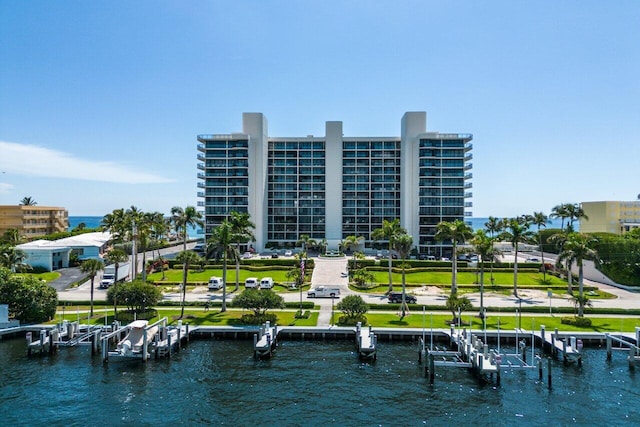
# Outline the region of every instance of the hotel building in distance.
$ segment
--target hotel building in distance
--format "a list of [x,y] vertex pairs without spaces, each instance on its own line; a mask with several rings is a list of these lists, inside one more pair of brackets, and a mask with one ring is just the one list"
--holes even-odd
[[401,224],[413,238],[414,246],[421,254],[441,256],[450,252],[450,243],[435,241],[436,225],[442,221],[464,220],[471,216],[471,185],[472,134],[426,132],[426,112],[406,112],[402,118],[400,137],[344,137],[340,121],[327,121],[325,136],[285,137],[269,136],[266,116],[261,113],[244,113],[242,133],[198,135],[199,205],[205,216],[205,240],[210,237],[212,229],[233,211],[248,212],[256,226],[254,248],[259,251],[272,246],[294,248],[303,234],[319,242],[325,240],[329,249],[337,249],[340,242],[348,236],[363,236],[365,248],[373,248],[372,232],[381,226],[384,220],[400,219]]

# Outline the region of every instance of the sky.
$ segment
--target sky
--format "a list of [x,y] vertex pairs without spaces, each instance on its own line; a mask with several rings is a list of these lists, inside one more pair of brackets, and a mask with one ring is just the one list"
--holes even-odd
[[604,200],[637,200],[640,192],[640,0],[559,0],[523,1],[340,0],[304,1],[233,0],[225,1],[46,1],[0,0],[0,204],[16,205],[27,195],[41,206],[65,206],[70,216],[101,215],[134,205],[142,210],[168,213],[173,206],[197,205],[197,134],[241,132],[243,112],[263,112],[268,119],[270,136],[324,136],[325,121],[342,121],[344,136],[400,136],[400,121],[405,111],[427,111],[427,131],[473,134],[473,217],[508,217],[539,211],[548,214],[557,204]]

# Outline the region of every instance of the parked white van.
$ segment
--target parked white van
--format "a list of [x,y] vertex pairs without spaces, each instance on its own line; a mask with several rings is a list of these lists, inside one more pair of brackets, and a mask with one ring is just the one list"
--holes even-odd
[[274,285],[274,282],[272,278],[270,277],[265,277],[261,279],[259,287],[261,289],[272,289]]
[[211,290],[218,290],[223,288],[223,282],[222,278],[213,276],[214,277],[210,277],[208,284],[208,289]]
[[245,281],[245,288],[248,289],[257,289],[259,286],[259,282],[258,278],[253,277],[251,278],[247,278]]

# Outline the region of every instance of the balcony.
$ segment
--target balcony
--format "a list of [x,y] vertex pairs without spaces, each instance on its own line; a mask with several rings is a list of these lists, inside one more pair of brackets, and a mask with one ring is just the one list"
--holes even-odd
[[200,154],[197,155],[197,160],[202,161],[200,162],[205,162],[206,159],[204,155]]

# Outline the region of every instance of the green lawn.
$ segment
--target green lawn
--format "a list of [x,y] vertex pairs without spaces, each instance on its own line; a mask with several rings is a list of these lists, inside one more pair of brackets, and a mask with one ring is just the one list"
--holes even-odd
[[[521,316],[522,329],[539,331],[541,325],[545,325],[547,331],[553,331],[556,327],[561,331],[603,332],[633,332],[636,326],[640,326],[640,317],[607,317],[603,318],[587,316],[592,320],[592,327],[584,328],[561,324],[561,316]],[[452,316],[441,312],[432,315],[428,314],[423,318],[422,313],[416,313],[406,316],[402,321],[396,313],[370,313],[366,314],[369,323],[375,327],[416,328],[422,328],[424,323],[424,328],[430,329],[432,324],[434,329],[448,328]],[[515,315],[495,316],[489,315],[487,319],[487,330],[495,330],[499,329],[506,330],[515,330],[518,320]],[[461,320],[467,323],[471,322],[473,329],[482,329],[482,321],[473,314],[463,315]]]
[[[228,326],[241,326],[240,319],[242,315],[249,312],[247,311],[229,309],[226,313],[221,313],[219,308],[213,308],[205,312],[203,307],[198,308],[186,307],[183,323],[187,322],[191,325]],[[269,312],[277,313],[278,319],[278,324],[284,326],[315,326],[317,323],[318,315],[318,311],[312,312],[309,319],[295,319],[295,311],[291,310],[285,311],[274,310]],[[158,312],[159,316],[150,320],[150,324],[163,317],[167,317],[170,324],[176,325],[181,311],[179,307],[172,307],[170,308],[158,308]],[[91,324],[98,325],[105,325],[105,314],[107,317],[107,324],[111,323],[113,319],[113,309],[104,310],[94,308],[94,315],[91,320]],[[63,317],[61,311],[57,312],[54,320],[47,323],[52,324],[59,323],[62,319],[70,321],[74,321],[78,320],[77,310],[82,309],[79,307],[68,307]],[[81,323],[87,323],[88,313],[79,313]]]
[[[406,273],[405,278],[407,285],[450,285],[452,273],[441,271],[428,272]],[[518,273],[518,286],[525,287],[544,287],[545,289],[549,286],[541,283],[544,276],[540,273],[523,272],[525,273]],[[497,272],[493,273],[495,285],[504,285],[513,286],[513,273],[507,272]],[[478,283],[479,280],[475,273],[469,272],[457,272],[457,283],[462,285]],[[372,271],[375,277],[373,281],[379,283],[388,283],[388,271]],[[554,276],[547,275],[551,287],[562,286],[566,287],[566,282]],[[392,279],[394,284],[402,284],[402,273],[392,273]],[[484,276],[485,288],[491,287],[490,275],[486,271]]]
[[41,280],[43,280],[48,283],[60,277],[60,273],[58,272],[46,272],[42,273],[24,273],[16,274],[16,276],[29,276],[37,278]]
[[[252,277],[256,277],[260,279],[264,277],[272,277],[275,282],[283,283],[289,281],[286,276],[287,270],[267,270],[258,272],[240,269],[239,279],[239,284],[242,286],[247,278]],[[187,282],[195,283],[207,283],[211,276],[215,276],[222,277],[222,269],[208,269],[203,271],[199,271],[189,270],[187,278]],[[182,270],[174,269],[165,270],[165,281],[172,282],[182,282],[183,276]],[[235,266],[230,266],[227,271],[226,281],[228,286],[235,285],[236,279],[236,275]],[[147,276],[148,280],[162,283],[162,272],[155,272]]]

